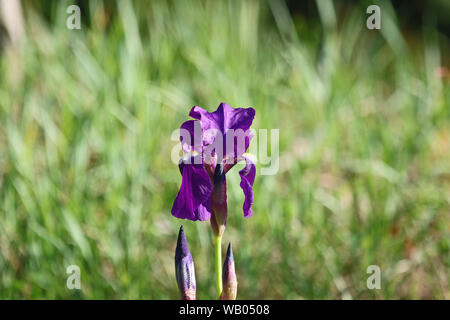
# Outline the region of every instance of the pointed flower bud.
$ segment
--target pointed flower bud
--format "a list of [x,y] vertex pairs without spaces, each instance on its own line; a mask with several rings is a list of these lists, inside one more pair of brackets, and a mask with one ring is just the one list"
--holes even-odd
[[211,196],[211,209],[212,213],[211,218],[211,224],[212,228],[216,235],[221,236],[225,229],[227,217],[227,202],[226,179],[224,166],[222,161],[218,161],[216,165],[213,177],[213,188]]
[[175,270],[177,283],[183,300],[196,300],[196,284],[194,264],[185,235],[183,226],[181,226],[179,231],[177,245],[175,255]]
[[223,289],[220,299],[223,300],[236,300],[237,292],[237,279],[235,271],[235,266],[231,243],[229,243],[225,260],[224,262],[222,275]]

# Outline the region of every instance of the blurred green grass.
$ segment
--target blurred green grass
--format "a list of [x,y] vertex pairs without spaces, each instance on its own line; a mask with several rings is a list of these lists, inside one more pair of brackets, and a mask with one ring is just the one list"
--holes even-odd
[[[233,242],[241,299],[351,299],[449,298],[450,196],[450,103],[449,80],[438,76],[435,70],[443,64],[441,45],[449,47],[447,40],[430,25],[410,40],[399,27],[390,3],[382,2],[382,30],[366,30],[364,8],[356,6],[341,10],[326,0],[319,7],[321,20],[316,23],[292,16],[283,2],[243,1],[110,2],[89,1],[82,16],[83,30],[68,30],[65,26],[69,1],[51,2],[50,24],[29,4],[24,5],[27,37],[17,48],[4,47],[0,54],[0,298],[178,299],[173,262],[178,227],[184,224],[196,266],[199,298],[214,298],[214,279],[212,238],[208,223],[182,221],[171,217],[170,210],[181,180],[177,166],[171,162],[172,131],[188,118],[188,112],[194,104],[213,110],[223,100],[233,106],[253,106],[256,110],[254,129],[280,129],[280,171],[274,176],[256,175],[254,217],[243,220],[242,198],[237,170],[228,175],[229,220],[223,242]],[[82,291],[67,290],[65,269],[72,264],[80,265]],[[379,264],[382,272],[382,290],[366,289],[366,267]]]

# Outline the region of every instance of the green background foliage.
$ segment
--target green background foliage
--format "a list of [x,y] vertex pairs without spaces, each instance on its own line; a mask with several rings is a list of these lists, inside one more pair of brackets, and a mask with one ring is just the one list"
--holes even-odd
[[[172,133],[187,118],[191,106],[198,105],[213,111],[222,100],[233,106],[252,106],[257,111],[253,129],[280,129],[278,174],[269,176],[256,175],[253,217],[244,220],[242,210],[243,197],[236,168],[227,175],[229,216],[223,244],[233,243],[239,287],[238,299],[362,299],[449,298],[450,196],[450,98],[448,68],[449,38],[438,31],[432,19],[412,30],[403,29],[391,4],[381,0],[382,30],[366,29],[366,2],[349,4],[327,1],[311,2],[318,15],[312,19],[288,9],[282,1],[104,1],[82,2],[82,30],[67,30],[66,25],[68,1],[23,2],[25,37],[13,46],[4,36],[0,53],[0,298],[131,299],[178,299],[174,271],[174,253],[179,225],[183,223],[196,265],[198,298],[209,299],[215,296],[212,235],[208,222],[181,221],[171,216],[170,210],[181,181],[177,165],[171,161]],[[82,291],[66,289],[66,267],[73,264],[80,266]],[[366,268],[375,263],[382,271],[382,290],[368,290]]]

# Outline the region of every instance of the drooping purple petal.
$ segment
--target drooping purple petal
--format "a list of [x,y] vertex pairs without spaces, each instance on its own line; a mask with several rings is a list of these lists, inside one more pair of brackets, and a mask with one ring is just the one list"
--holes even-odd
[[212,184],[203,163],[200,160],[198,165],[196,157],[192,157],[185,160],[180,161],[179,167],[182,175],[182,181],[181,186],[174,203],[171,211],[173,216],[183,219],[188,219],[193,221],[200,220],[209,220],[211,216],[210,203],[212,188]]
[[239,172],[241,179],[240,185],[244,193],[245,198],[243,206],[244,217],[247,218],[252,215],[252,211],[251,207],[254,199],[254,194],[252,189],[256,173],[256,168],[254,163],[248,158],[244,157],[246,162],[246,166]]

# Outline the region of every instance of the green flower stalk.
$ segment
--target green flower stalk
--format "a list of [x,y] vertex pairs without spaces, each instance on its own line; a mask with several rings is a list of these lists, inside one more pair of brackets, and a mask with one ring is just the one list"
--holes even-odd
[[221,244],[222,236],[225,230],[227,214],[227,205],[226,182],[225,173],[223,164],[220,161],[216,166],[213,177],[213,189],[211,197],[211,209],[212,213],[210,222],[215,235],[215,258],[216,280],[217,297],[219,300],[222,290],[222,282],[221,278],[222,272],[222,261]]

